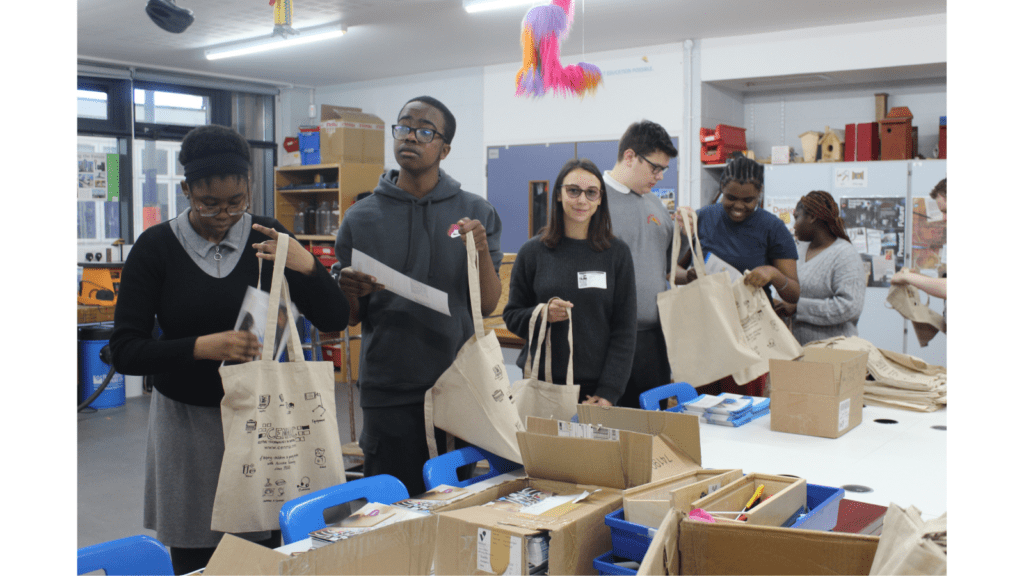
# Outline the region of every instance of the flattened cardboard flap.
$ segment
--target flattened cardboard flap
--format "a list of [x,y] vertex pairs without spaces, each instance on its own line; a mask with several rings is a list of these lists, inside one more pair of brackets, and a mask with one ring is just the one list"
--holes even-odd
[[275,576],[279,574],[280,564],[288,559],[289,555],[265,547],[230,534],[225,533],[204,571],[204,575],[215,576],[244,574],[256,576]]
[[588,405],[578,405],[578,412],[580,423],[600,424],[606,427],[637,432],[655,437],[652,450],[652,480],[658,480],[701,468],[699,418],[692,415],[661,411],[654,411],[617,407],[603,407]]
[[[434,558],[438,516],[431,515],[400,522],[322,547],[285,560],[280,563],[280,569],[266,574],[303,575],[413,574],[429,574]],[[244,574],[248,572],[232,572],[232,574]]]
[[581,484],[602,486],[619,489],[623,489],[648,483],[651,478],[651,457],[652,444],[650,436],[627,431],[620,432],[618,441],[553,436],[548,434],[526,431],[519,431],[517,437],[526,473],[529,477]]
[[361,108],[321,104],[320,120],[322,121],[343,118],[345,114],[358,113],[362,112]]

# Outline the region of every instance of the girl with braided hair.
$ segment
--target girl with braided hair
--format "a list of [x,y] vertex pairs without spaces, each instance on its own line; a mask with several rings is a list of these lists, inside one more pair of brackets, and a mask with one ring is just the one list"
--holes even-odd
[[[784,301],[795,304],[800,297],[800,286],[796,269],[797,250],[794,240],[782,220],[759,207],[764,187],[764,167],[759,163],[737,153],[727,164],[720,179],[720,201],[695,211],[688,207],[681,208],[675,217],[680,221],[685,216],[696,219],[696,230],[705,254],[711,253],[745,274],[744,283],[763,289],[771,296],[769,285],[775,289]],[[767,374],[741,386],[730,377],[701,387],[698,392],[708,394],[727,392],[758,396],[764,396]],[[697,278],[694,269],[684,272],[677,268],[677,283],[687,283]],[[689,264],[691,256],[688,249],[678,263],[684,270]]]
[[776,301],[775,310],[782,317],[792,316],[793,320],[792,332],[801,345],[837,336],[858,336],[857,323],[863,307],[866,285],[862,260],[848,238],[838,205],[828,192],[813,190],[799,200],[794,212],[794,229],[798,242],[797,272],[800,283],[800,299],[795,303]]

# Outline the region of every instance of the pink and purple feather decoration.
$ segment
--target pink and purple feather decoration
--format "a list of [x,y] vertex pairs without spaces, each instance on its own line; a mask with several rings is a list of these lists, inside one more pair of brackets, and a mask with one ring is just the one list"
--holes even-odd
[[516,95],[539,97],[550,91],[563,95],[573,94],[579,96],[595,92],[601,81],[601,72],[596,66],[582,62],[576,65],[562,66],[560,59],[560,46],[571,28],[574,12],[574,0],[552,0],[550,5],[535,7],[528,11],[523,21],[521,39],[523,50],[523,65],[516,77]]

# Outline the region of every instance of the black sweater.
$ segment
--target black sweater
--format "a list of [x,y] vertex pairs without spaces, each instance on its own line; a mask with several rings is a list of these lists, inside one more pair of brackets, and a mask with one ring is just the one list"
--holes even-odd
[[[583,386],[582,394],[592,389],[592,393],[613,403],[620,399],[630,375],[636,337],[636,289],[632,257],[628,245],[615,237],[611,247],[601,252],[594,251],[586,240],[563,238],[557,247],[549,250],[536,236],[521,247],[516,258],[510,281],[509,299],[503,313],[503,319],[508,329],[522,338],[527,339],[530,317],[535,306],[556,297],[571,302],[574,345],[574,383]],[[569,322],[563,321],[552,324],[552,376],[543,380],[565,384],[568,353],[567,333]],[[578,272],[605,272],[607,288],[579,288]],[[527,350],[525,345],[516,363],[522,368],[525,364]],[[544,360],[542,355],[540,367],[543,375]]]
[[[167,397],[191,405],[218,406],[224,394],[218,369],[221,361],[194,359],[195,340],[200,336],[233,330],[247,287],[256,285],[258,264],[252,244],[269,239],[263,234],[251,229],[238,263],[225,278],[214,278],[201,270],[175,236],[168,222],[146,229],[132,248],[124,264],[110,345],[116,370],[124,374],[155,375],[154,387]],[[315,274],[308,277],[287,268],[285,272],[292,300],[303,314],[318,328],[325,331],[343,331],[349,315],[349,306],[333,278],[318,261]],[[269,291],[272,280],[272,264],[264,263],[260,288]],[[271,218],[253,216],[253,222],[288,233],[279,222]],[[163,333],[159,340],[152,337],[155,317]]]

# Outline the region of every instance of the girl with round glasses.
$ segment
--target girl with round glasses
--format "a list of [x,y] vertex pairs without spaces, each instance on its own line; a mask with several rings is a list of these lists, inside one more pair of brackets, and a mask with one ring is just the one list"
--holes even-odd
[[[174,219],[147,228],[131,248],[124,265],[110,346],[118,373],[154,376],[148,431],[144,499],[144,527],[155,530],[159,540],[170,547],[175,573],[188,573],[207,564],[223,533],[210,531],[212,511],[224,448],[220,403],[224,393],[218,369],[223,361],[246,362],[260,355],[260,343],[252,332],[233,329],[248,287],[256,287],[258,274],[262,290],[269,290],[277,241],[290,242],[285,273],[294,304],[322,331],[343,330],[349,306],[330,274],[276,219],[248,214],[250,199],[250,149],[244,137],[228,127],[212,125],[195,128],[183,138],[179,159],[186,176],[181,188],[190,206]],[[280,536],[269,531],[237,535],[273,548],[279,544]],[[155,321],[163,334],[153,337]],[[257,261],[268,261],[259,274]]]
[[[572,313],[574,383],[580,385],[580,402],[608,406],[613,405],[623,393],[630,373],[636,335],[636,290],[632,257],[627,245],[613,235],[605,185],[600,170],[588,159],[573,159],[565,164],[556,178],[547,224],[539,235],[527,241],[518,252],[511,276],[508,302],[502,315],[509,330],[524,339],[528,338],[530,316],[538,303],[546,303],[552,343],[552,374],[542,373],[546,359],[541,358],[542,374],[534,377],[557,384],[566,384],[568,352],[569,309]],[[517,365],[524,368],[527,351],[525,346],[517,360]],[[537,354],[542,354],[541,346],[534,337]]]

